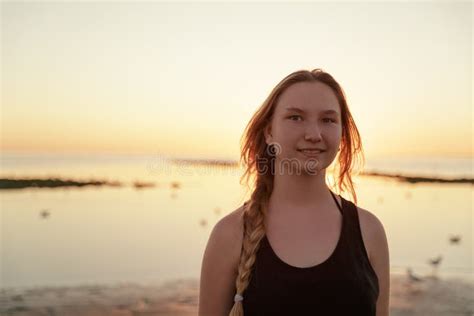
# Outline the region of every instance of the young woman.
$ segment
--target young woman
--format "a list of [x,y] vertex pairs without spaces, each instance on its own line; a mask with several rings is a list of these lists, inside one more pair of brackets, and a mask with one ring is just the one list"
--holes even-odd
[[[363,156],[359,133],[348,108],[343,90],[331,75],[319,69],[310,71],[297,71],[284,78],[273,90],[247,126],[242,145],[241,160],[246,168],[243,178],[254,185],[250,199],[217,223],[212,230],[202,261],[199,301],[199,316],[231,315],[236,316],[323,315],[389,316],[389,251],[384,227],[377,217],[370,212],[356,206],[357,200],[350,174],[356,161]],[[353,202],[333,193],[326,183],[326,170],[337,157],[334,187],[341,192],[350,192]]]

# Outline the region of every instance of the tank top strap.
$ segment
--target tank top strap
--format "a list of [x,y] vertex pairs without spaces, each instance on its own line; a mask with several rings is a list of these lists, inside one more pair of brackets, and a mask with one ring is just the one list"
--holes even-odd
[[345,229],[347,230],[347,235],[350,236],[351,241],[357,244],[358,247],[360,247],[363,241],[361,232],[359,219],[357,207],[352,201],[346,199],[341,196],[342,207],[343,207],[345,214],[347,220],[346,221]]
[[344,199],[342,196],[341,198],[346,218],[346,224],[344,227],[346,236],[348,236],[349,247],[352,251],[355,257],[359,258],[365,266],[372,270],[369,257],[364,243],[362,233],[358,211],[357,206],[351,201]]
[[[335,195],[331,190],[330,192],[341,214],[343,214],[343,213],[342,204],[341,206],[335,196]],[[341,203],[342,201],[342,197],[340,197],[341,199]]]

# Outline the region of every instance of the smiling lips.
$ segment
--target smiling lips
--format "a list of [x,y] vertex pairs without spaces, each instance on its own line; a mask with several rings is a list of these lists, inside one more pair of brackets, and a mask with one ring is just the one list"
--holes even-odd
[[302,152],[305,155],[310,157],[315,156],[316,156],[321,153],[325,151],[324,150],[318,149],[299,149],[298,151]]

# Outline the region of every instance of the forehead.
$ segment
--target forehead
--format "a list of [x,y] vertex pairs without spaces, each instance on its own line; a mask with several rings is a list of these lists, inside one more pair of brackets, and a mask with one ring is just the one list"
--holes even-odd
[[286,108],[291,107],[296,107],[308,112],[316,112],[328,110],[334,110],[340,113],[338,100],[335,94],[330,87],[323,83],[317,82],[298,82],[289,87],[281,94],[276,107],[276,111],[281,112],[286,111]]

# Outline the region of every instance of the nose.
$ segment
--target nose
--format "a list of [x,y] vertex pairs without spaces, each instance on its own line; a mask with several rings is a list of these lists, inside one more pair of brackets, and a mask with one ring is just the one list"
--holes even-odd
[[308,126],[305,131],[305,140],[308,141],[314,142],[318,142],[322,140],[321,134],[321,130],[319,128],[317,124],[313,124],[309,126]]

